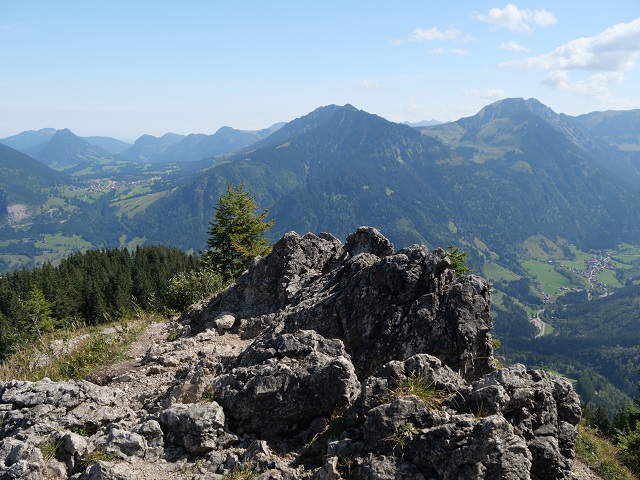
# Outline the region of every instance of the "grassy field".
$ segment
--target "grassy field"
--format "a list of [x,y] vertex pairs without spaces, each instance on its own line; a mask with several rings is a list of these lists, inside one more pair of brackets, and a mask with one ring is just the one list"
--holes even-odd
[[125,215],[128,217],[132,217],[137,214],[142,212],[159,198],[163,197],[169,194],[169,191],[163,191],[150,194],[137,196],[132,198],[128,198],[118,201],[112,203],[112,205],[118,208],[117,216]]
[[572,286],[571,280],[555,270],[552,264],[536,260],[527,260],[521,263],[529,274],[533,277],[535,281],[540,282],[543,290],[547,294],[551,296],[557,296],[563,293],[560,287],[568,287]]
[[70,255],[78,251],[83,251],[92,248],[92,244],[86,241],[81,237],[77,235],[71,236],[67,236],[60,234],[45,234],[41,240],[34,242],[35,246],[42,250],[42,254],[35,257],[36,264],[42,264],[49,262],[56,264],[61,259]]
[[599,282],[611,287],[617,288],[622,286],[619,281],[615,277],[615,272],[610,269],[606,269],[596,273],[596,277]]
[[501,266],[494,262],[485,261],[483,268],[483,273],[489,280],[494,281],[504,280],[508,281],[517,280],[521,278],[520,276]]

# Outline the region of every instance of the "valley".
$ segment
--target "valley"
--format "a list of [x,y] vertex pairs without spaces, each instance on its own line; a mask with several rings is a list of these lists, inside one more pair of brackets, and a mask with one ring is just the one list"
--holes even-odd
[[[632,321],[626,330],[598,327],[598,337],[586,335],[574,325],[589,324],[589,317],[574,312],[576,304],[598,307],[599,302],[616,300],[617,291],[625,299],[612,310],[628,316],[622,304],[636,297],[628,293],[640,283],[640,167],[625,135],[613,136],[605,123],[620,120],[614,113],[576,118],[559,115],[534,99],[506,99],[487,106],[476,115],[452,123],[412,128],[348,106],[325,106],[292,121],[252,133],[223,129],[211,136],[143,136],[131,146],[97,157],[95,147],[70,132],[45,131],[56,148],[41,145],[37,150],[55,156],[54,170],[14,149],[0,146],[0,169],[10,173],[0,178],[0,199],[7,204],[0,220],[0,272],[53,264],[79,250],[122,248],[133,250],[142,245],[161,244],[194,253],[204,248],[214,205],[227,182],[244,183],[275,224],[269,234],[274,242],[287,232],[329,232],[340,239],[361,225],[373,225],[385,234],[398,249],[418,242],[432,249],[454,245],[467,252],[468,266],[493,283],[492,311],[495,319],[495,332],[509,361],[526,361],[578,379],[578,390],[585,400],[603,402],[612,412],[633,394],[638,365],[633,344],[640,336]],[[640,111],[625,112],[631,129]],[[601,317],[603,325],[618,321]],[[616,150],[616,138],[626,139]],[[614,366],[625,374],[612,375]]]

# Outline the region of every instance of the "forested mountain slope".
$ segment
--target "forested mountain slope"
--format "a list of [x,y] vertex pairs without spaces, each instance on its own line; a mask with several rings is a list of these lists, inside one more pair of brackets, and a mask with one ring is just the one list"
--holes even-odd
[[415,242],[438,246],[460,237],[481,238],[495,250],[508,251],[532,235],[559,236],[586,248],[596,248],[621,242],[640,243],[640,227],[637,194],[619,183],[579,146],[547,121],[528,109],[504,109],[491,117],[485,114],[474,120],[474,129],[456,123],[438,127],[458,130],[459,139],[449,138],[450,146],[442,142],[442,135],[431,136],[353,108],[328,106],[293,121],[249,150],[230,157],[153,205],[131,222],[131,228],[141,232],[154,232],[152,239],[187,248],[202,245],[214,202],[226,182],[245,182],[262,208],[268,208],[276,222],[273,233],[274,238],[287,231],[333,231],[341,235],[361,224],[373,224],[389,232],[389,237],[401,247]]

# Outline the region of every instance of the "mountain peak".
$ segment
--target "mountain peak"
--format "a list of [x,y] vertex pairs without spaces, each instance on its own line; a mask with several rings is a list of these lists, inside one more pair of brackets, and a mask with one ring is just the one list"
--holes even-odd
[[464,124],[467,129],[473,129],[497,119],[510,117],[517,113],[528,112],[539,116],[548,121],[555,118],[559,115],[535,98],[523,99],[525,98],[507,98],[495,102],[484,107],[477,114],[473,116],[461,119],[460,122]]

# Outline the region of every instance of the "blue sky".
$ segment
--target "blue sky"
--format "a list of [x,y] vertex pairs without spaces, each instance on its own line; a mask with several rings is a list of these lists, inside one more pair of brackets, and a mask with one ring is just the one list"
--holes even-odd
[[211,134],[224,125],[251,130],[299,117],[325,104],[348,104],[394,121],[453,120],[476,113],[483,106],[504,97],[535,97],[558,112],[576,115],[596,110],[640,108],[640,4],[637,0],[581,1],[520,1],[513,3],[490,1],[332,1],[315,2],[293,1],[89,1],[0,0],[0,138],[41,127],[68,128],[80,135],[105,135],[132,141],[144,133],[159,135],[167,132]]

